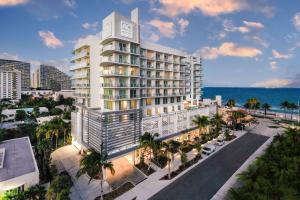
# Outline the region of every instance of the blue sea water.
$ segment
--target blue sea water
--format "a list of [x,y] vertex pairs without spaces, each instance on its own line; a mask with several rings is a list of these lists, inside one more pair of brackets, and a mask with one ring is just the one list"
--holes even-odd
[[217,95],[221,95],[224,105],[228,99],[235,99],[238,106],[243,106],[248,98],[257,98],[262,104],[267,103],[271,105],[273,111],[281,111],[280,106],[281,102],[286,100],[293,103],[297,104],[300,99],[300,88],[247,88],[215,87],[204,87],[203,90],[203,98],[213,98]]

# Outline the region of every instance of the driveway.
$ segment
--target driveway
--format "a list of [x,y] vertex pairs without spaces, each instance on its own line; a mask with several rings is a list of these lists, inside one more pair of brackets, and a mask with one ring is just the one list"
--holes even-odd
[[225,147],[211,156],[206,160],[181,177],[176,180],[151,198],[149,199],[156,200],[177,200],[206,200],[211,199],[218,190],[247,159],[250,155],[254,153],[268,138],[268,137],[261,135],[250,133],[248,133],[243,136]]

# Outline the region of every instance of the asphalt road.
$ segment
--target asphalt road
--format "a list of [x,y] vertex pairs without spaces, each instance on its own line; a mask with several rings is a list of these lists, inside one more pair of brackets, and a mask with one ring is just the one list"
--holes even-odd
[[222,186],[242,164],[246,161],[248,157],[258,149],[269,137],[250,133],[245,134],[245,135],[233,142],[214,154],[184,175],[150,198],[152,200],[207,200],[211,199],[214,195]]

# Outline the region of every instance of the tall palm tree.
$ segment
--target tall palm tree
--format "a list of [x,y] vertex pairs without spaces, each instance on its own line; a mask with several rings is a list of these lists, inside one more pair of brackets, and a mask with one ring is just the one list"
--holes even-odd
[[180,142],[174,140],[170,140],[170,141],[162,143],[163,149],[164,147],[164,152],[165,152],[168,158],[168,177],[170,180],[171,176],[171,169],[170,165],[174,160],[174,154],[178,152],[180,146]]
[[243,112],[239,111],[233,111],[230,117],[234,128],[236,128],[239,120],[240,120],[240,119],[245,117],[245,114]]
[[232,107],[235,107],[236,103],[237,102],[233,99],[229,99],[226,104],[226,106],[230,107],[232,110]]
[[266,118],[267,112],[268,111],[271,109],[271,105],[267,104],[269,103],[264,103],[262,106],[263,111],[264,109],[264,115]]
[[291,121],[293,118],[293,114],[294,110],[298,109],[298,106],[294,103],[289,103],[287,107],[287,109],[291,111]]
[[158,143],[155,140],[155,138],[159,136],[158,133],[152,134],[148,132],[146,132],[141,136],[140,141],[140,148],[144,149],[143,150],[142,155],[142,163],[144,159],[144,154],[147,150],[148,151],[149,159],[150,160],[149,165],[149,169],[147,170],[150,170],[150,167],[152,158],[152,154],[157,148]]
[[221,125],[224,124],[223,117],[221,114],[217,113],[218,114],[215,114],[213,118],[212,118],[210,122],[211,122],[211,124],[215,126],[215,129],[218,134],[221,128]]
[[192,122],[198,126],[199,130],[199,136],[200,134],[203,130],[205,128],[210,124],[210,122],[207,116],[203,116],[197,115],[199,116],[195,116],[192,120]]
[[107,154],[105,153],[99,153],[92,149],[90,149],[88,154],[81,159],[80,164],[80,168],[77,173],[76,176],[78,178],[84,174],[88,174],[90,178],[88,183],[90,183],[92,179],[96,179],[98,178],[100,179],[100,183],[101,191],[100,199],[103,200],[103,186],[104,172],[106,169],[110,170],[111,174],[114,175],[115,173],[112,162],[108,161],[107,158]]
[[280,105],[280,107],[284,110],[285,116],[285,120],[286,118],[286,112],[290,103],[287,101],[283,101]]
[[254,110],[259,109],[260,105],[260,103],[258,99],[256,98],[249,98],[246,103],[245,106],[246,107],[247,107],[252,110]]

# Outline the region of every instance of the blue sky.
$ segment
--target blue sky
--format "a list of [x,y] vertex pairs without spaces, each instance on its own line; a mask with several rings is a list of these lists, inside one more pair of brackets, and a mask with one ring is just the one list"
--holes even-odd
[[32,63],[33,68],[40,63],[47,63],[55,65],[67,72],[70,63],[71,53],[75,42],[81,37],[101,32],[101,20],[114,10],[128,16],[133,8],[138,7],[140,11],[142,38],[148,40],[172,47],[182,49],[190,53],[202,54],[203,59],[205,86],[235,86],[246,87],[250,86],[267,87],[300,87],[300,0],[294,0],[285,1],[279,0],[189,0],[184,1],[172,0],[28,0],[0,0],[0,57],[24,60]]

